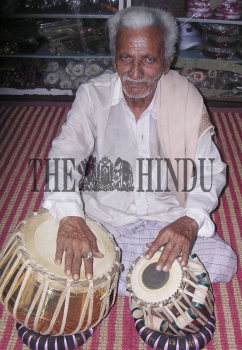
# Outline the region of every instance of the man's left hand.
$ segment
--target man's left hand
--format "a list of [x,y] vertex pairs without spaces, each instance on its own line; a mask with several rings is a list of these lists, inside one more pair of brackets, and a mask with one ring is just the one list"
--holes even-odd
[[181,254],[182,258],[181,262],[181,266],[187,265],[188,259],[197,235],[198,229],[198,225],[195,220],[187,216],[184,216],[175,221],[164,228],[160,231],[156,239],[152,242],[146,244],[149,249],[146,253],[146,259],[152,258],[154,254],[158,251],[160,247],[165,246],[161,254],[158,262],[156,268],[159,271],[168,271],[171,267],[175,259]]

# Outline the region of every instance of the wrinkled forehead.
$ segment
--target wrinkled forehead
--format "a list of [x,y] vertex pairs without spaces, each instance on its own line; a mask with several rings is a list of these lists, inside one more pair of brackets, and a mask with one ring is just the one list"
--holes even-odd
[[121,27],[118,31],[117,35],[116,48],[118,50],[125,50],[129,48],[137,48],[144,49],[148,51],[159,51],[163,50],[164,46],[164,34],[161,29],[155,26],[149,26],[151,27],[146,27],[139,29],[128,28],[126,27]]

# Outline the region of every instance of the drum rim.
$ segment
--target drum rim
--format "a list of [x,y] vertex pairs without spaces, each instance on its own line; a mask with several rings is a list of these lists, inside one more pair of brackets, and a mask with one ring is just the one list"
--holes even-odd
[[[48,280],[55,282],[65,285],[69,283],[70,287],[76,288],[83,287],[88,287],[90,282],[91,281],[87,279],[83,280],[75,281],[71,278],[64,278],[57,276],[50,272],[43,266],[35,261],[32,257],[25,249],[25,247],[21,247],[20,251],[21,251],[22,255],[25,256],[26,260],[30,260],[28,264],[29,268],[30,266],[32,270],[34,270],[35,274],[37,273],[44,277],[47,276]],[[109,270],[105,272],[102,276],[92,280],[93,282],[93,287],[100,286],[101,284],[106,282],[108,278],[107,276],[108,274],[112,277],[116,272],[120,270],[120,263],[116,262]],[[22,242],[22,239],[18,241]],[[36,280],[38,281],[37,277]]]
[[[130,296],[130,297],[134,298],[136,302],[140,305],[147,305],[152,308],[156,308],[157,306],[164,305],[168,305],[171,301],[172,298],[177,298],[179,295],[179,289],[183,288],[184,283],[183,278],[186,277],[186,267],[183,267],[180,265],[182,276],[182,278],[179,286],[177,290],[167,299],[162,301],[154,302],[147,302],[143,300],[139,297],[133,292],[132,287],[131,278],[133,270],[138,261],[145,257],[145,254],[141,254],[140,256],[136,258],[134,262],[132,264],[126,277],[126,282],[127,290]],[[162,252],[163,248],[162,246],[158,251],[158,252]],[[180,257],[176,258],[180,264],[179,260]]]
[[[19,223],[17,232],[14,233],[17,237],[21,246],[20,251],[25,257],[30,260],[29,266],[39,273],[43,275],[47,275],[49,279],[60,283],[65,284],[69,283],[71,287],[89,287],[89,280],[87,279],[79,281],[75,281],[71,278],[57,276],[50,272],[43,266],[35,261],[32,256],[28,252],[25,245],[23,233],[21,231],[22,227],[30,220],[36,216],[42,214],[48,213],[51,215],[48,209],[42,208],[39,211],[35,211],[27,215],[24,220]],[[93,222],[102,228],[108,236],[112,243],[114,247],[115,254],[114,263],[112,267],[108,270],[101,276],[97,278],[92,280],[94,287],[99,284],[104,283],[108,279],[107,275],[113,276],[116,272],[120,270],[121,262],[120,263],[121,254],[121,250],[117,245],[113,237],[110,233],[102,224],[91,218],[86,216],[85,220],[89,220]]]

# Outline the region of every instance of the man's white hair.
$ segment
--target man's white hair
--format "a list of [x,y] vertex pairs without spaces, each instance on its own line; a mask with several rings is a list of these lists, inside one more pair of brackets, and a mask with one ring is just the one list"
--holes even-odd
[[165,50],[165,59],[168,60],[174,55],[175,51],[175,45],[177,41],[178,35],[178,27],[175,18],[169,13],[163,10],[155,8],[141,7],[130,7],[117,12],[115,15],[114,15],[108,19],[108,24],[110,44],[110,50],[112,55],[115,56],[116,52],[117,36],[119,30],[123,27],[134,29],[142,29],[146,27],[155,26],[159,28],[163,34]]

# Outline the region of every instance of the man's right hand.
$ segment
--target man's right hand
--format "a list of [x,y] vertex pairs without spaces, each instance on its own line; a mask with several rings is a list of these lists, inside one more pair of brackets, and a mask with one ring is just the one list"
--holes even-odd
[[59,228],[57,238],[57,243],[55,259],[56,264],[60,265],[65,251],[65,272],[67,276],[72,276],[74,280],[79,280],[80,276],[80,270],[83,260],[84,262],[85,270],[85,274],[88,279],[91,279],[93,276],[93,258],[87,258],[85,257],[88,252],[92,252],[93,256],[97,258],[102,258],[103,254],[98,249],[95,236],[86,224],[83,218],[73,216],[69,216],[60,220]]

